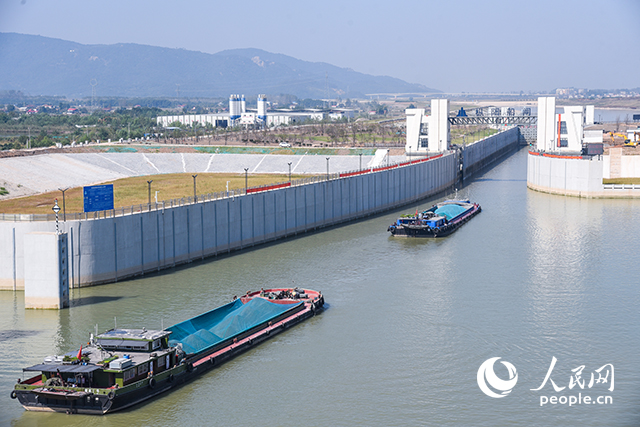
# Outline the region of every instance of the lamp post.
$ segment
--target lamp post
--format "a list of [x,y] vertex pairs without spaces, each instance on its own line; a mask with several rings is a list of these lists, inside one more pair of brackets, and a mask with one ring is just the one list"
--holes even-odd
[[248,168],[244,168],[245,174],[245,194],[247,194],[248,184]]
[[59,191],[61,191],[63,196],[63,221],[66,222],[66,209],[65,196],[65,192],[70,188],[63,188],[65,189],[59,188]]
[[194,198],[194,203],[197,203],[196,183],[196,178],[198,175],[196,174],[191,176],[193,177]]
[[291,183],[291,168],[292,162],[288,162],[289,170],[289,183]]
[[148,182],[147,180],[148,186],[148,204],[150,208],[151,200],[150,196],[151,194],[151,184],[153,181],[154,180],[149,180]]
[[54,212],[56,216],[56,235],[59,235],[59,224],[58,220],[59,218],[58,213],[59,215],[60,208],[58,205],[58,200],[56,197],[55,202],[55,203],[52,209]]
[[326,157],[327,163],[327,171],[326,178],[328,182],[329,179],[329,163],[330,157]]

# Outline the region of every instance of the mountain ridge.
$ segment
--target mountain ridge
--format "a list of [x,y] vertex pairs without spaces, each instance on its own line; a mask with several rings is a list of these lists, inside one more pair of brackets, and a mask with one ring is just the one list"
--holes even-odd
[[225,97],[232,93],[243,93],[247,95],[287,93],[302,98],[336,98],[364,97],[368,93],[411,93],[420,94],[441,92],[420,84],[413,84],[388,76],[374,76],[322,62],[303,61],[287,55],[269,52],[255,48],[228,49],[212,54],[178,48],[166,48],[132,43],[102,44],[87,45],[75,42],[41,36],[0,32],[0,90],[15,90],[31,95],[65,96],[69,98],[91,97],[93,88],[96,96],[151,97]]

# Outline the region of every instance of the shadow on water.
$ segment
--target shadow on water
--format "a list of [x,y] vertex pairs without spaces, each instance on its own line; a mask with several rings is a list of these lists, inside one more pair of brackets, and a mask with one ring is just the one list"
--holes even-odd
[[0,341],[4,341],[9,340],[22,338],[31,336],[36,335],[40,333],[40,331],[26,330],[7,330],[5,331],[0,331]]
[[86,305],[91,305],[115,301],[125,298],[132,298],[134,297],[111,296],[90,296],[88,297],[82,297],[75,299],[70,300],[70,307],[76,307]]

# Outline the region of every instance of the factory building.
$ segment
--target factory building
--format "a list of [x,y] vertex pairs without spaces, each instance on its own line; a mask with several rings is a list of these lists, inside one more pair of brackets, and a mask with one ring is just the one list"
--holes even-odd
[[538,102],[537,147],[538,151],[551,152],[581,152],[583,143],[602,143],[602,131],[585,131],[585,127],[594,124],[595,111],[594,106],[565,106],[562,113],[556,113],[555,97],[539,97]]
[[417,108],[406,110],[406,143],[405,150],[407,154],[416,155],[425,155],[428,153],[443,152],[449,149],[450,137],[450,131],[448,118],[449,108],[449,99],[431,99],[431,115],[427,117],[425,109]]
[[265,94],[258,95],[257,102],[257,111],[252,111],[248,112],[246,109],[246,100],[244,95],[232,94],[229,98],[229,113],[204,114],[192,115],[191,114],[183,115],[161,116],[157,117],[157,123],[159,126],[168,127],[173,123],[178,122],[186,126],[192,126],[196,123],[202,126],[210,125],[214,127],[232,127],[236,126],[257,127],[299,124],[309,120],[322,120],[324,117],[324,113],[319,111],[309,112],[279,112],[267,113],[267,98]]

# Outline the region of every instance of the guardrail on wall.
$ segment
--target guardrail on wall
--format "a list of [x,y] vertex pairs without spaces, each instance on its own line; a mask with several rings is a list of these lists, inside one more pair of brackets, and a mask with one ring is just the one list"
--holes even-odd
[[604,184],[603,187],[604,190],[640,190],[640,184]]
[[[282,188],[309,184],[353,176],[362,174],[373,173],[423,162],[443,156],[444,153],[429,157],[425,157],[415,160],[392,163],[382,166],[337,173],[324,174],[311,177],[265,185],[204,194],[193,197],[187,197],[165,200],[155,203],[141,204],[117,208],[110,210],[91,212],[58,214],[59,221],[74,220],[92,220],[130,215],[204,202],[208,202],[221,199],[232,198],[243,195]],[[12,214],[0,213],[0,221],[15,222],[56,221],[56,214]]]

